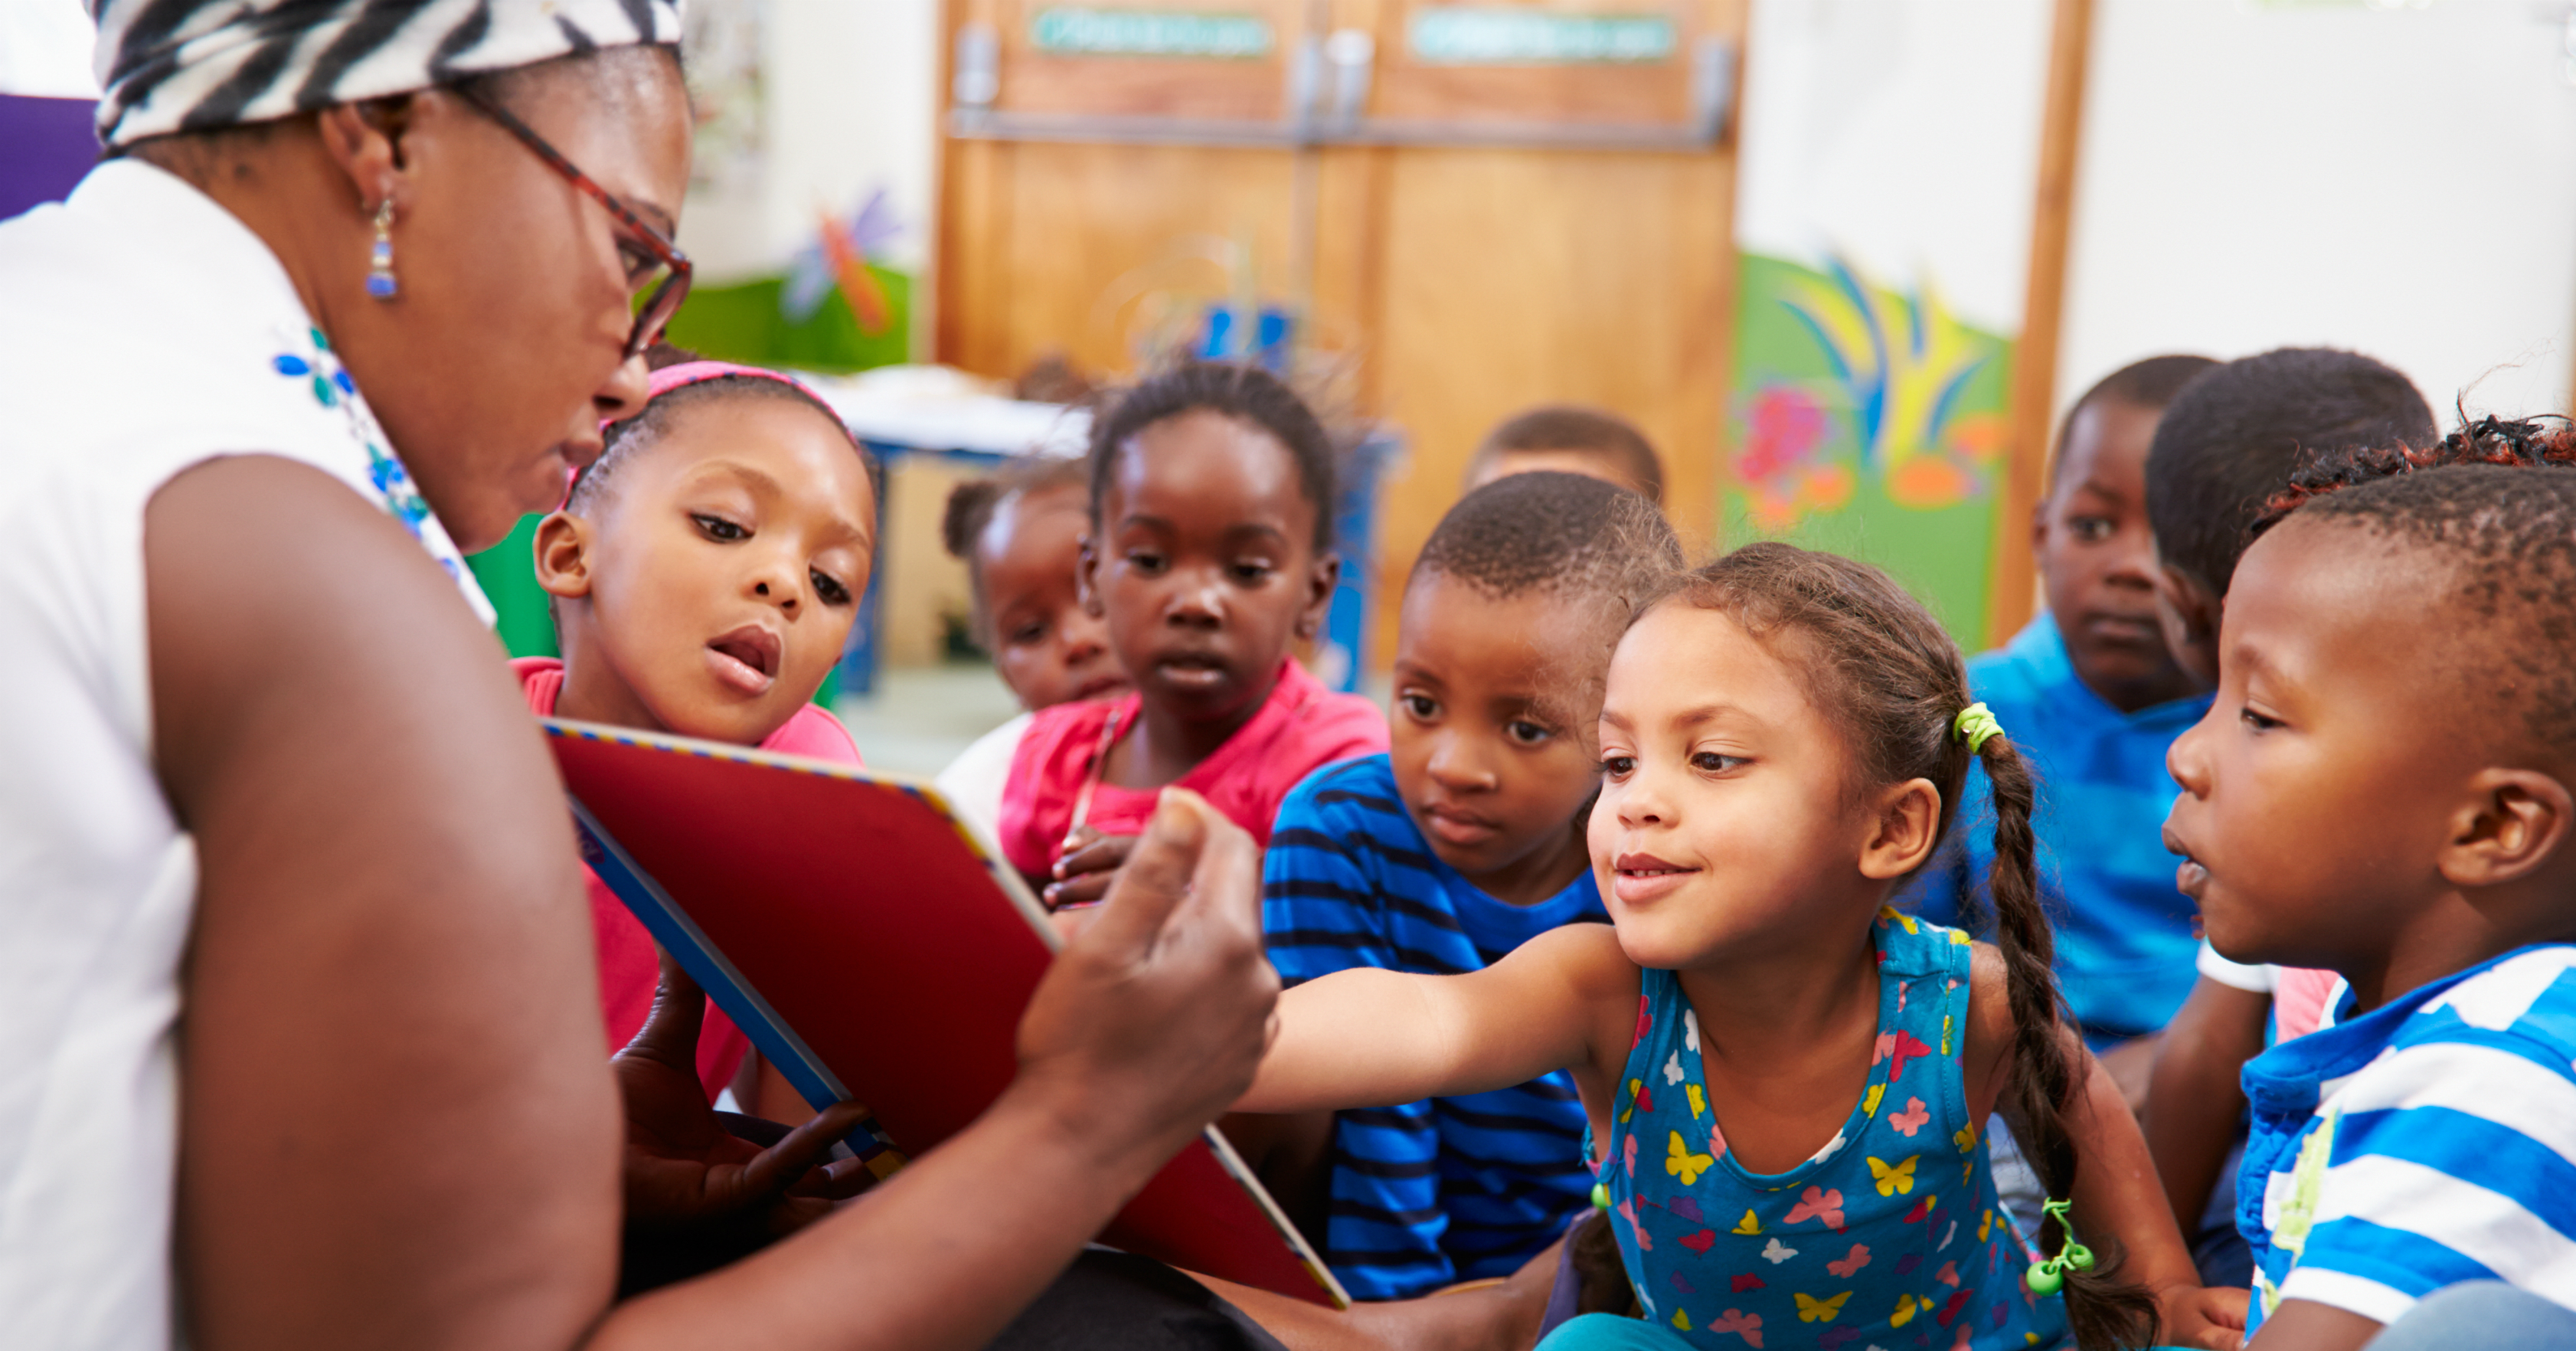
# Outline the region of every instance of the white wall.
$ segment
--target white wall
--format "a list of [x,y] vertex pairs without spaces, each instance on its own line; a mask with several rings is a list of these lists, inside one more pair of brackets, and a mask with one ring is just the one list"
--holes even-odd
[[79,0],[0,0],[0,95],[97,99],[100,90],[91,69],[96,30]]
[[765,8],[765,154],[758,184],[725,199],[692,199],[680,240],[714,280],[777,271],[816,234],[818,207],[846,215],[870,187],[883,184],[907,229],[879,261],[910,270],[922,266],[934,223],[939,8],[934,0],[766,0]]
[[2232,0],[2097,0],[2058,383],[2061,408],[2101,375],[2139,357],[2173,351],[2235,357],[2282,345],[2332,345],[2363,351],[2408,372],[2440,412],[2468,385],[2471,408],[2508,414],[2567,410],[2576,310],[2576,88],[2564,79],[2566,5],[2523,0],[2436,0],[2422,8]]
[[1811,265],[1837,251],[1875,282],[1901,289],[1932,281],[1945,304],[1962,318],[2009,338],[2021,329],[2052,9],[2047,0],[1757,0],[1752,9],[1739,143],[1737,247]]

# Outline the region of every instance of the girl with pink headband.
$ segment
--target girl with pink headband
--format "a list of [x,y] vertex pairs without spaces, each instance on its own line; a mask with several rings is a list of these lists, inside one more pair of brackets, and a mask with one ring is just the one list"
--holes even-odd
[[[688,361],[653,371],[641,413],[603,427],[606,449],[572,478],[563,504],[540,524],[535,541],[536,577],[552,597],[562,659],[528,658],[513,662],[532,712],[661,731],[856,764],[860,757],[846,730],[811,698],[842,652],[874,557],[875,501],[865,457],[828,405],[802,383],[776,371],[715,361]],[[641,923],[592,874],[588,881],[609,1050],[626,1046],[650,1013],[659,971],[655,947]],[[742,1077],[736,1096],[751,1110],[747,1037],[710,1004],[696,1062],[709,1101]]]

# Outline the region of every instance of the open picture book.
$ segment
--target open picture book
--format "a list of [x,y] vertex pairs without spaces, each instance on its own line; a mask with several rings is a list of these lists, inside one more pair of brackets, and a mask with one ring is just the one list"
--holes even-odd
[[[584,859],[812,1106],[856,1099],[874,1118],[854,1144],[881,1175],[960,1132],[1002,1094],[1016,1072],[1016,1027],[1060,942],[1024,882],[928,783],[839,764],[594,724],[541,719],[573,804]],[[1349,1296],[1213,1126],[1165,1166],[1098,1237],[1098,1242],[1196,1272],[1343,1309]]]

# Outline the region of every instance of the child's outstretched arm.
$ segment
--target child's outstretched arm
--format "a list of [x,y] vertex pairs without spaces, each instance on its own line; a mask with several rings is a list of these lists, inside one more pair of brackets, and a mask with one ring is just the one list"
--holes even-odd
[[[2157,1300],[2162,1342],[2230,1351],[2241,1345],[2245,1292],[2204,1289],[2159,1183],[2143,1137],[2121,1089],[2068,1028],[2064,1029],[2076,1073],[2075,1104],[2063,1117],[2078,1163],[2071,1195],[2069,1217],[2076,1232],[2095,1245],[2116,1239],[2124,1256],[2119,1278],[2145,1288]],[[2006,1087],[2012,1080],[2014,1031],[2002,958],[1989,946],[1978,943],[1974,965],[1967,1064],[1971,1074],[1971,1106],[1994,1104],[2021,1139],[2034,1138],[2030,1126]]]
[[1483,971],[1448,977],[1356,968],[1320,977],[1285,993],[1278,1004],[1276,1034],[1251,1090],[1236,1104],[1239,1111],[1277,1113],[1385,1105],[1507,1087],[1570,1066],[1588,1103],[1602,1101],[1596,1091],[1618,1068],[1599,1069],[1602,1056],[1625,1054],[1624,1032],[1633,1024],[1639,979],[1608,925],[1581,924],[1540,935]]

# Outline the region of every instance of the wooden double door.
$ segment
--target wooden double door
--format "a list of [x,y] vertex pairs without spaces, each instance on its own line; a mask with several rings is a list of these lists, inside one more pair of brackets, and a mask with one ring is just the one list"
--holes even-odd
[[1436,4],[1413,0],[945,0],[949,63],[935,298],[937,358],[980,373],[1011,376],[1050,353],[1115,376],[1201,331],[1210,308],[1271,309],[1294,319],[1299,370],[1339,413],[1389,422],[1409,447],[1378,499],[1378,664],[1389,649],[1396,585],[1456,491],[1467,456],[1493,423],[1539,402],[1600,404],[1636,421],[1666,459],[1668,515],[1695,548],[1713,542],[1732,330],[1734,157],[1727,133],[1747,0],[1565,0]]

